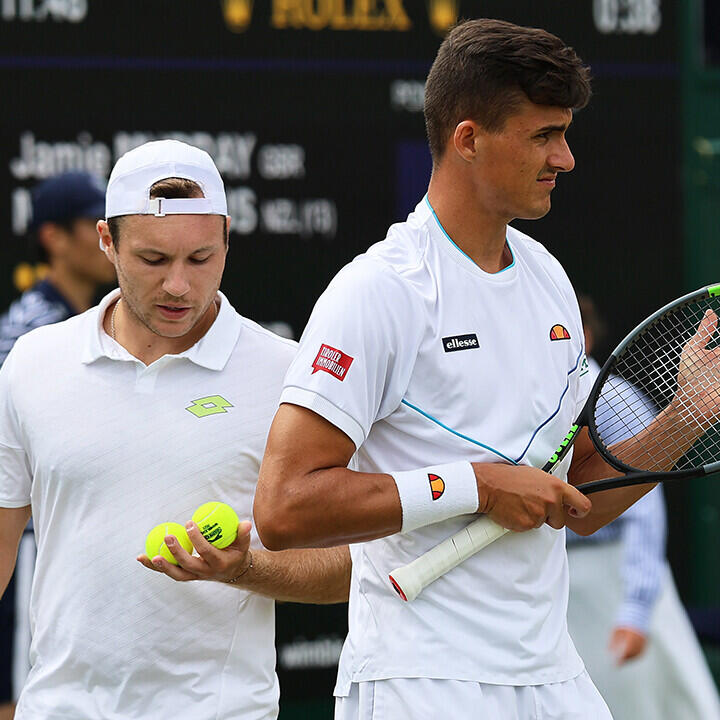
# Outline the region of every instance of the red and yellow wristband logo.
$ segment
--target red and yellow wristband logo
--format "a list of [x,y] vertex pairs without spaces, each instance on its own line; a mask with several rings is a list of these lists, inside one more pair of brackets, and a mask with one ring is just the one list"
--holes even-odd
[[430,485],[433,500],[438,500],[443,494],[445,489],[445,485],[444,481],[441,477],[431,473],[428,473],[428,477]]

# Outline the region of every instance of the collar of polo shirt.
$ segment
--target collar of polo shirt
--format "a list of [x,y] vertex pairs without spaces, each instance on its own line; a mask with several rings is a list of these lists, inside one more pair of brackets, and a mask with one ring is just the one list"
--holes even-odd
[[[166,358],[186,358],[195,364],[211,370],[219,371],[224,369],[238,340],[242,327],[240,319],[222,292],[218,291],[217,296],[220,302],[220,306],[217,317],[206,333],[192,346],[183,352],[176,355],[165,355],[154,362],[159,362]],[[98,306],[83,316],[91,326],[87,328],[81,356],[81,361],[86,365],[103,358],[141,362],[108,336],[103,327],[103,319],[107,310],[120,296],[120,289],[115,289],[103,298]]]

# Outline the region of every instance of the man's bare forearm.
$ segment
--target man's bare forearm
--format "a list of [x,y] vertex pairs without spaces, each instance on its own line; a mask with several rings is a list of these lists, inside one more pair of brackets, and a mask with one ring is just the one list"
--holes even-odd
[[158,556],[151,558],[143,554],[136,559],[148,569],[163,573],[180,582],[203,580],[222,582],[281,601],[321,604],[344,602],[348,600],[351,571],[351,559],[347,545],[329,548],[311,549],[291,549],[276,552],[250,549],[250,522],[244,521],[238,525],[238,534],[233,543],[223,549],[214,548],[203,536],[195,523],[187,523],[188,535],[197,553],[192,555],[172,536],[166,537],[166,544],[178,564],[170,564],[165,557]]
[[[632,437],[614,443],[609,449],[614,456],[630,466],[643,470],[658,472],[669,471],[675,464],[707,430],[702,424],[686,417],[687,413],[676,403],[670,403],[648,426]],[[645,484],[599,492],[592,495],[593,508],[590,514],[581,520],[568,519],[567,526],[581,535],[590,534],[613,520],[658,484],[650,482]],[[575,454],[568,478],[573,485],[579,486],[588,482],[619,476],[623,474],[608,465],[594,448],[585,429],[582,436],[575,443]]]
[[277,552],[265,551],[252,551],[252,566],[237,581],[237,586],[281,601],[320,604],[340,603],[348,601],[351,570],[351,561],[348,546],[330,548],[291,550]]
[[[355,450],[353,442],[340,430],[310,410],[287,404],[280,407],[272,425],[255,495],[254,515],[257,531],[265,547],[275,550],[337,546],[378,539],[401,531],[404,519],[400,490],[391,474],[355,472],[346,467]],[[525,466],[518,467],[493,463],[471,463],[477,502],[473,506],[507,528],[518,531],[531,529],[546,521],[554,527],[565,525],[563,507],[570,506],[581,517],[589,511],[590,503],[581,493],[538,469]],[[429,491],[425,496],[427,502],[433,503]]]
[[[572,530],[581,535],[589,535],[615,519],[654,487],[656,482],[593,493],[590,497],[593,507],[588,515],[580,519],[567,516],[566,524]],[[623,474],[609,465],[595,449],[585,428],[576,442],[573,459],[567,479],[572,485],[579,486],[593,481],[620,476]]]
[[254,510],[256,525],[263,544],[274,550],[294,548],[315,548],[337,546],[372,540],[399,532],[402,522],[402,511],[395,482],[389,474],[359,473],[341,466],[304,473],[284,473],[282,483],[277,483],[272,495],[265,490],[264,481],[274,473],[269,464],[264,464],[257,490]]
[[371,540],[398,532],[402,524],[402,511],[396,484],[389,474],[354,472],[346,467],[355,450],[353,442],[340,430],[310,410],[291,405],[281,405],[271,427],[267,448],[260,471],[254,502],[255,524],[264,546],[277,551],[291,549],[339,546]]

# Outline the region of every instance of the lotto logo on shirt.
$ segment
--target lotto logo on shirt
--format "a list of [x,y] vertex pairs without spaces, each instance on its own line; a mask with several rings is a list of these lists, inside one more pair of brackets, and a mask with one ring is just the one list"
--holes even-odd
[[333,347],[322,344],[318,353],[312,364],[312,375],[319,370],[321,370],[330,374],[339,380],[343,382],[347,373],[354,358]]

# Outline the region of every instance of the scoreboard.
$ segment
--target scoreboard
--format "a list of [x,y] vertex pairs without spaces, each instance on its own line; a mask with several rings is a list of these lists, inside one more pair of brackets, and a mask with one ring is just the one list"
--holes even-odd
[[[679,231],[678,77],[675,3],[652,0],[513,0],[129,0],[111,4],[90,0],[0,0],[0,86],[8,102],[2,124],[0,151],[0,307],[19,292],[12,276],[18,264],[33,261],[24,233],[30,216],[29,190],[36,182],[65,169],[85,169],[106,177],[115,161],[125,150],[152,138],[177,137],[207,149],[217,162],[227,186],[233,234],[224,289],[241,312],[262,321],[283,320],[299,335],[315,300],[339,267],[383,236],[389,223],[403,218],[424,193],[430,170],[422,113],[423,81],[446,28],[459,17],[493,16],[554,31],[575,48],[593,70],[595,98],[577,117],[568,137],[577,160],[576,171],[559,181],[551,214],[543,221],[520,226],[548,246],[565,265],[578,289],[592,292],[618,334],[679,289],[674,269],[681,254]],[[632,279],[633,289],[616,292]],[[600,256],[605,274],[595,272]]]
[[[385,235],[388,224],[403,219],[424,194],[431,168],[422,115],[424,79],[445,32],[458,18],[493,17],[544,28],[561,36],[593,68],[594,96],[589,107],[577,114],[567,137],[576,159],[576,170],[559,178],[551,213],[542,220],[517,226],[545,244],[565,266],[578,291],[590,292],[607,318],[610,347],[640,319],[684,290],[680,267],[683,255],[681,230],[679,8],[669,0],[131,0],[113,3],[96,0],[0,0],[0,86],[7,103],[0,132],[0,306],[5,307],[34,276],[36,257],[27,237],[32,185],[62,170],[85,169],[106,178],[120,154],[147,140],[172,136],[202,147],[213,156],[226,182],[232,233],[223,289],[239,312],[261,322],[283,322],[298,338],[316,299],[339,268]],[[345,608],[278,606],[278,663],[285,705],[328,701],[345,626]]]

